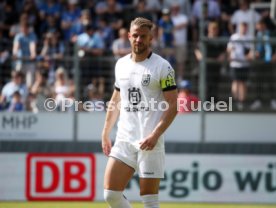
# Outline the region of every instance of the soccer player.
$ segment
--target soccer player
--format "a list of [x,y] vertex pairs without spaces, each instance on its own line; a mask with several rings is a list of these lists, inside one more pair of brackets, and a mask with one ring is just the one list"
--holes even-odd
[[[157,54],[151,52],[151,46],[153,23],[149,20],[144,18],[138,17],[131,22],[130,29],[128,36],[132,49],[131,53],[119,59],[116,64],[115,69],[115,87],[107,113],[102,135],[102,146],[104,154],[109,156],[105,172],[104,181],[104,198],[111,208],[130,208],[131,206],[127,199],[123,196],[123,191],[136,170],[139,175],[140,181],[140,194],[145,208],[159,208],[158,196],[160,179],[164,177],[164,159],[165,151],[163,134],[172,122],[177,112],[177,94],[174,71],[169,63]],[[119,116],[117,136],[113,148],[109,136],[112,129]],[[120,109],[117,107],[120,102]]]

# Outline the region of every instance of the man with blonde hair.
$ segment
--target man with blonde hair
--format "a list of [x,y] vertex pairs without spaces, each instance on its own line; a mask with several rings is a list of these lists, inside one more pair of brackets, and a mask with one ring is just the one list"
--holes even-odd
[[[160,179],[164,177],[164,161],[165,151],[163,134],[172,122],[177,112],[177,94],[174,71],[169,63],[164,59],[151,51],[150,47],[153,36],[152,33],[153,23],[147,19],[139,17],[132,21],[128,35],[132,50],[131,53],[119,59],[116,64],[115,69],[115,87],[107,113],[105,123],[102,134],[102,146],[104,154],[109,157],[105,172],[104,181],[104,198],[111,208],[131,208],[130,204],[123,194],[124,189],[135,172],[139,173],[140,183],[140,194],[145,208],[159,208],[159,203],[158,196]],[[118,129],[114,146],[112,147],[109,135],[119,116]],[[161,109],[159,104],[167,102],[167,108]],[[151,100],[155,102],[156,106],[148,105]],[[120,109],[116,108],[120,102]]]

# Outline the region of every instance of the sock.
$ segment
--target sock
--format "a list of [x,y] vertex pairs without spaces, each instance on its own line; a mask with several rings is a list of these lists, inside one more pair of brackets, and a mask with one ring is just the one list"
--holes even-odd
[[141,198],[142,196],[142,201],[144,204],[144,208],[159,208],[159,205],[158,194],[155,194],[151,195],[142,195]]
[[131,208],[131,206],[130,204],[123,194],[122,191],[116,191],[108,190],[104,189],[104,197],[105,201],[109,204],[111,208]]

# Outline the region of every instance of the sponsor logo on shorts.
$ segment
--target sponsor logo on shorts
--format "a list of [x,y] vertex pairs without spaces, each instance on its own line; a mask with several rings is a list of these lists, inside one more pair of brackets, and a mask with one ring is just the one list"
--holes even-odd
[[143,174],[148,175],[154,175],[154,172],[143,172]]

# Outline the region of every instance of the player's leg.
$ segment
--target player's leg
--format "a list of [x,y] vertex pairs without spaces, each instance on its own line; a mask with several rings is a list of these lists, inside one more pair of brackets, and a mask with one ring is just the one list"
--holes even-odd
[[119,160],[116,159],[112,157],[109,157],[105,172],[104,181],[104,197],[105,201],[109,204],[111,208],[130,208],[131,206],[127,199],[124,197],[123,192],[127,184],[131,178],[134,172],[134,169]]
[[159,190],[160,178],[140,178],[140,194],[142,199],[143,205],[144,203],[144,208],[159,208],[159,201],[158,196]]
[[139,151],[138,156],[138,171],[140,179],[140,194],[145,208],[159,208],[159,198],[158,200],[159,187],[160,179],[164,177],[164,160],[165,154],[163,150],[159,150],[161,151]]
[[134,173],[137,166],[136,164],[137,158],[137,149],[129,143],[127,142],[116,141],[113,147],[112,147],[110,155],[106,168],[104,180],[104,198],[109,204],[112,208],[127,208],[131,207],[129,203],[123,195],[123,191]]
[[127,184],[131,178],[135,170],[134,169],[123,162],[115,158],[111,157],[109,157],[106,168],[105,172],[104,181],[104,188],[107,189],[118,191],[123,191]]

